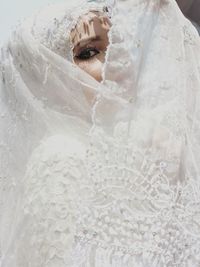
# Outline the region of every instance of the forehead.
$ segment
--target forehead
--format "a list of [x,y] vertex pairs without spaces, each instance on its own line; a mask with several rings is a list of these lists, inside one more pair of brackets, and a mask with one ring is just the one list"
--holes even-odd
[[71,34],[71,40],[74,46],[78,45],[81,41],[85,39],[94,37],[98,36],[102,37],[101,36],[107,33],[111,25],[109,18],[104,14],[106,13],[101,13],[97,11],[91,11],[81,17],[74,28],[72,29]]

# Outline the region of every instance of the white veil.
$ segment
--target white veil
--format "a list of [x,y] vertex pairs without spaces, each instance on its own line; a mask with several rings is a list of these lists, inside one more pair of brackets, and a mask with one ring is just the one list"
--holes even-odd
[[[16,226],[14,222],[19,219],[20,199],[23,191],[22,186],[32,153],[43,141],[55,135],[70,135],[86,143],[95,156],[91,157],[89,166],[95,174],[97,161],[107,166],[128,164],[133,174],[131,182],[136,187],[131,191],[115,191],[115,187],[105,187],[103,191],[117,201],[128,197],[131,202],[132,213],[153,217],[152,214],[165,215],[165,220],[171,216],[170,212],[174,209],[174,221],[189,235],[184,237],[191,246],[193,266],[200,264],[200,192],[200,39],[195,28],[182,14],[174,0],[118,0],[115,4],[107,1],[83,1],[77,0],[72,3],[48,7],[20,25],[6,46],[2,48],[0,66],[1,70],[0,91],[0,221],[0,242],[2,253],[2,267],[15,266],[6,262],[6,258],[17,240]],[[103,71],[103,82],[99,83],[71,63],[71,49],[69,41],[69,31],[76,22],[79,16],[92,9],[106,11],[105,6],[109,6],[108,10],[112,13],[112,27],[109,34],[110,42]],[[104,157],[104,144],[108,149],[108,161]],[[171,263],[170,255],[166,266]],[[86,98],[90,92],[93,98]],[[103,175],[108,177],[108,169]],[[123,171],[119,176],[124,177]]]

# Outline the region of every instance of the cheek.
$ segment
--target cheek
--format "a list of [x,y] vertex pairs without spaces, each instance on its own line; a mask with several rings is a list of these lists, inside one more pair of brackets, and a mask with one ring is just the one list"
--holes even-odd
[[77,65],[86,72],[90,75],[95,79],[100,82],[102,79],[102,71],[103,63],[98,59],[97,58],[84,62],[78,62]]

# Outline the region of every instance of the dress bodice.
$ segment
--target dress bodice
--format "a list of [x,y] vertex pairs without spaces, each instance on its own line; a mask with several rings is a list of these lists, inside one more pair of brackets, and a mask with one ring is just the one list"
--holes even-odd
[[144,150],[135,146],[134,140],[126,145],[118,135],[115,140],[105,142],[104,138],[96,139],[90,143],[85,163],[85,172],[89,181],[81,189],[87,192],[85,202],[81,200],[77,223],[77,228],[75,236],[76,246],[74,257],[75,261],[74,266],[103,266],[108,267],[149,266],[153,267],[186,266],[198,266],[200,262],[200,246],[199,223],[200,197],[197,189],[200,184],[193,180],[181,181],[180,163],[178,157],[182,148],[182,140],[172,140],[171,151],[164,155],[154,152],[152,148]]
[[[144,149],[150,140],[145,139],[145,134],[134,143],[134,139],[138,132],[132,134],[133,139],[128,142],[124,142],[123,127],[119,126],[114,138],[107,138],[100,132],[92,137],[86,145],[72,138],[53,137],[44,142],[33,154],[27,173],[27,179],[24,189],[24,196],[21,200],[21,214],[15,231],[19,237],[18,246],[13,248],[12,254],[13,258],[6,257],[12,267],[25,267],[29,263],[31,267],[47,266],[62,267],[126,267],[139,266],[144,267],[199,266],[200,262],[199,209],[200,209],[199,182],[192,179],[181,177],[179,157],[183,142],[182,138],[171,139],[171,149],[164,153],[162,145],[156,147],[153,140],[149,149]],[[159,137],[155,137],[155,141],[163,139],[161,143],[166,141],[161,129]],[[12,260],[16,261],[18,265],[13,265]],[[138,149],[139,139],[141,145]],[[156,153],[152,150],[156,148]],[[35,261],[30,261],[34,257]]]

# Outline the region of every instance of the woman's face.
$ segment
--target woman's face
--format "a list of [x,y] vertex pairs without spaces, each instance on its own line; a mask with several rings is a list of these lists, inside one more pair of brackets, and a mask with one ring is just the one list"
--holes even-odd
[[71,32],[71,39],[73,46],[73,55],[74,63],[93,77],[100,82],[102,79],[102,69],[105,58],[106,51],[109,43],[108,34],[109,28],[110,30],[111,24],[109,18],[95,11],[91,11],[80,19],[76,26]]

